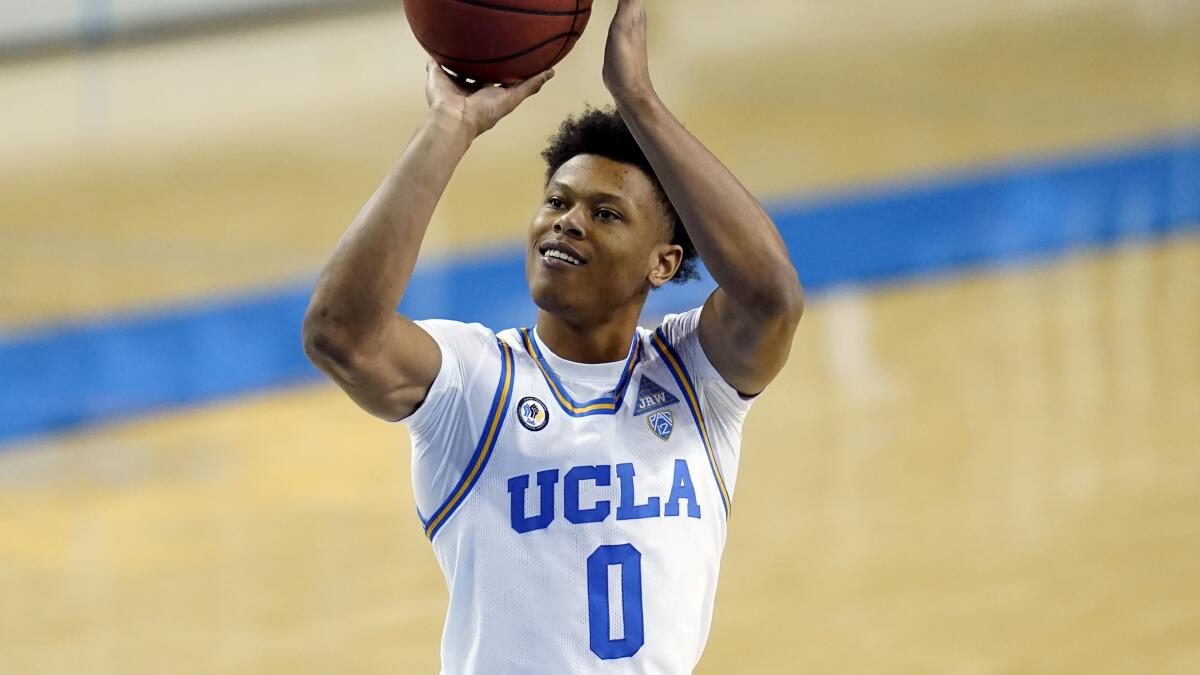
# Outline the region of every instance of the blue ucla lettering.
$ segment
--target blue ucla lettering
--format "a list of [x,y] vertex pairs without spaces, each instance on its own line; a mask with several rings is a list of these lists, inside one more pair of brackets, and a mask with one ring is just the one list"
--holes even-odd
[[537,475],[537,481],[540,491],[540,514],[531,518],[525,515],[525,495],[529,485],[529,475],[523,475],[508,479],[508,490],[510,497],[511,526],[520,534],[547,528],[554,519],[554,487],[559,479],[559,470],[541,470]]
[[[619,493],[615,510],[616,520],[632,520],[664,517],[679,517],[682,513],[682,502],[687,501],[686,514],[689,518],[701,519],[701,509],[687,461],[675,458],[669,493],[665,500],[658,496],[648,496],[644,503],[639,504],[635,482],[636,470],[632,463],[615,464]],[[583,465],[570,468],[562,478],[562,504],[565,520],[573,524],[601,523],[614,515],[613,499],[598,499],[591,505],[581,504],[583,484],[589,482],[597,488],[612,488],[614,467],[609,465]],[[556,487],[559,483],[560,473],[558,469],[538,471],[536,477],[538,493],[539,513],[526,514],[526,496],[530,486],[532,475],[521,475],[510,478],[507,483],[510,500],[511,527],[518,533],[528,533],[549,527],[556,517]]]
[[650,497],[645,504],[637,505],[633,478],[635,474],[634,466],[630,463],[624,463],[616,465],[616,472],[620,481],[621,493],[621,500],[616,512],[617,520],[628,520],[659,517],[661,515],[660,508],[660,499],[656,497]]
[[610,502],[606,500],[597,501],[591,509],[579,509],[580,492],[579,485],[581,481],[591,480],[598,486],[602,487],[611,485],[611,467],[607,465],[597,465],[595,466],[577,466],[568,471],[564,480],[564,509],[567,520],[572,523],[579,524],[604,521],[609,515],[611,510]]
[[688,517],[695,518],[701,518],[701,513],[686,460],[676,458],[671,492],[664,509],[664,516],[680,516],[680,508],[679,501],[684,499],[688,500]]

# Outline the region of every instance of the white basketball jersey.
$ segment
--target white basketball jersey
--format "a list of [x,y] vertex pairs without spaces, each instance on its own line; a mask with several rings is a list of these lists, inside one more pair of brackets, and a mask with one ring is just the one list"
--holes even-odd
[[[422,519],[451,593],[442,646],[443,674],[690,673],[699,659],[708,634],[728,516],[742,419],[749,404],[723,382],[713,386],[711,369],[695,337],[698,309],[652,331],[639,328],[617,380],[599,397],[577,401],[530,329],[511,329],[494,336],[488,355],[500,367],[475,370],[496,374],[492,381],[464,383],[490,390],[490,406],[469,413],[474,445],[452,490]],[[438,440],[413,432],[418,456],[433,457]],[[717,405],[706,388],[725,386]],[[671,343],[671,333],[688,344],[684,350]],[[707,377],[693,378],[698,359]]]

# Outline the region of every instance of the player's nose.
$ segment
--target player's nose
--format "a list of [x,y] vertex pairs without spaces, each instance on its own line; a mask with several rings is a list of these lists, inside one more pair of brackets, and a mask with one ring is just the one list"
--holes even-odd
[[579,208],[570,210],[555,220],[553,227],[555,233],[560,234],[565,234],[572,237],[581,239],[586,236],[586,228],[584,223],[585,217]]

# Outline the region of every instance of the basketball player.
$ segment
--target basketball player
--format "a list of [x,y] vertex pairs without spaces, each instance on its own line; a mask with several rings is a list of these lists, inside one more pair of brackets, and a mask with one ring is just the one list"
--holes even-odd
[[[451,592],[441,651],[443,673],[691,673],[707,639],[738,463],[742,422],[752,402],[784,365],[803,306],[801,287],[778,231],[755,199],[671,114],[656,94],[648,73],[643,0],[620,0],[608,37],[602,77],[617,106],[614,113],[593,110],[565,122],[547,150],[548,176],[543,199],[528,230],[526,274],[538,315],[535,327],[500,331],[443,320],[413,321],[396,313],[436,203],[472,141],[542,87],[551,71],[512,87],[465,92],[438,67],[428,67],[427,96],[431,111],[396,165],[339,243],[318,281],[304,325],[306,351],[362,408],[388,421],[406,420],[412,435],[415,502]],[[654,331],[637,327],[649,291],[690,275],[697,252],[719,285],[701,308],[668,317]]]

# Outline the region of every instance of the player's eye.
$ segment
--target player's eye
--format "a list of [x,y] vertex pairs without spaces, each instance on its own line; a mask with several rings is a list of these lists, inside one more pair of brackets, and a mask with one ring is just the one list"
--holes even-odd
[[621,215],[610,209],[605,208],[597,210],[595,216],[601,220],[621,220]]
[[566,204],[563,200],[555,196],[550,196],[546,201],[547,205],[554,209],[560,209],[565,208]]

